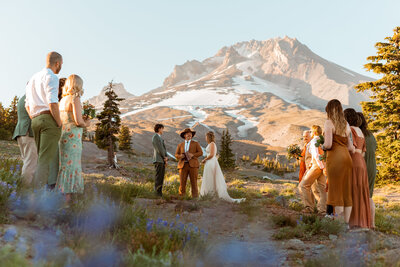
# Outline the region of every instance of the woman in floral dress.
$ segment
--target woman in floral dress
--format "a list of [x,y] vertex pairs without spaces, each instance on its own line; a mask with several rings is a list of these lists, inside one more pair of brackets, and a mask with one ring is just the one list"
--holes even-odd
[[77,75],[70,75],[66,81],[63,91],[63,96],[59,104],[60,112],[62,123],[62,134],[59,142],[60,154],[60,164],[58,177],[56,187],[59,191],[66,195],[66,200],[70,201],[72,193],[83,193],[84,187],[81,164],[82,146],[82,137],[83,127],[87,127],[90,125],[90,121],[85,121],[82,116],[82,107],[80,99],[83,93],[83,80]]

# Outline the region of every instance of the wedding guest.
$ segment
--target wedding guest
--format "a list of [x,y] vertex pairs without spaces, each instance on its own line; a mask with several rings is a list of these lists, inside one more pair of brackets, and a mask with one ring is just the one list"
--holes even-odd
[[368,129],[368,125],[366,120],[362,112],[356,113],[359,115],[362,121],[360,128],[364,134],[366,146],[366,150],[364,158],[366,162],[367,170],[368,174],[369,192],[371,211],[371,222],[372,228],[375,228],[375,205],[372,198],[374,189],[376,174],[377,170],[376,169],[376,160],[375,153],[377,148],[377,144],[376,140],[374,136]]
[[310,141],[311,139],[311,135],[309,130],[307,130],[303,132],[303,137],[304,145],[301,153],[300,162],[299,180],[299,184],[301,182],[304,175],[306,171],[306,161],[305,163],[306,149],[307,145]]
[[[312,212],[314,209],[314,201],[312,197],[312,193],[313,193],[318,203],[318,210],[321,214],[326,212],[326,178],[323,172],[324,167],[325,168],[324,164],[320,159],[320,155],[319,146],[316,145],[322,134],[322,130],[320,126],[314,125],[312,127],[312,138],[307,147],[307,151],[311,156],[311,162],[309,163],[307,171],[300,184],[299,189],[302,197],[306,212]],[[314,188],[313,192],[312,191],[312,186]]]
[[353,164],[352,187],[352,195],[353,205],[349,223],[350,227],[371,228],[371,212],[369,198],[370,198],[367,168],[364,158],[364,154],[366,150],[365,140],[364,135],[359,127],[363,123],[360,117],[354,109],[349,108],[344,111],[345,118],[351,127],[353,144],[356,152],[351,154]]
[[59,167],[59,151],[58,142],[60,138],[60,133],[61,122],[58,102],[58,91],[59,81],[56,75],[60,72],[63,62],[62,56],[56,52],[51,52],[47,55],[46,64],[46,68],[37,73],[31,78],[26,87],[26,94],[25,107],[32,120],[32,128],[38,152],[38,160],[36,172],[33,181],[34,188],[40,188],[47,184],[48,188],[53,189],[56,183]]
[[59,79],[59,83],[58,98],[60,102],[62,97],[63,92],[63,88],[65,84],[66,80],[66,78],[61,78]]
[[354,147],[350,139],[351,129],[344,117],[342,106],[339,100],[335,99],[329,101],[326,107],[327,117],[324,127],[324,142],[323,149],[327,150],[326,163],[326,172],[329,182],[327,204],[333,206],[337,215],[348,225],[352,208],[352,193],[351,189],[352,175],[352,160],[349,151],[354,153]]
[[163,183],[165,175],[165,168],[168,161],[167,153],[164,141],[162,137],[164,130],[164,125],[160,124],[156,124],[154,128],[155,133],[152,138],[153,150],[154,148],[153,155],[153,163],[155,167],[156,172],[155,181],[155,191],[158,196],[162,197],[162,191]]
[[75,193],[83,193],[84,187],[84,183],[82,175],[81,161],[82,149],[82,139],[83,127],[90,127],[90,120],[85,121],[82,116],[81,96],[83,95],[83,80],[77,75],[74,74],[69,76],[64,87],[63,96],[60,102],[60,106],[61,120],[63,125],[59,144],[60,146],[60,169],[57,182],[57,189],[66,195],[67,202],[71,200],[71,195]]
[[32,182],[36,168],[38,158],[36,145],[31,126],[31,120],[26,110],[25,105],[25,101],[26,97],[24,94],[19,100],[17,105],[17,109],[18,121],[15,129],[13,135],[13,140],[17,140],[18,145],[20,150],[23,163],[22,171],[22,175],[24,178],[23,182],[24,186],[29,186]]

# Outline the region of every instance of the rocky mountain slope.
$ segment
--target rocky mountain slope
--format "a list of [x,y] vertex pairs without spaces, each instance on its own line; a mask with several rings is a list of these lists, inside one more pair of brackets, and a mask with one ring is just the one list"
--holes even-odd
[[[127,101],[134,100],[135,96],[127,91],[122,83],[113,83],[113,86],[114,90],[119,97],[123,98]],[[88,101],[96,107],[96,109],[100,109],[103,108],[104,101],[108,98],[105,95],[106,90],[108,86],[104,86],[101,91],[99,95],[91,98]]]
[[[251,40],[220,49],[215,55],[202,61],[193,60],[176,66],[173,71],[164,81],[163,85],[141,96],[128,99],[121,105],[124,121],[131,126],[135,138],[142,140],[144,134],[151,134],[153,124],[160,121],[168,126],[168,131],[174,135],[174,146],[179,140],[175,133],[187,126],[199,129],[198,138],[205,144],[203,133],[211,129],[218,134],[227,128],[236,140],[248,140],[268,146],[284,147],[299,140],[302,131],[316,124],[322,125],[325,118],[323,110],[327,102],[333,98],[339,99],[345,107],[354,107],[359,109],[359,102],[368,100],[368,95],[354,92],[353,86],[360,82],[373,80],[322,58],[311,51],[307,46],[292,38],[285,37],[259,41]],[[150,143],[142,141],[140,145],[152,148]]]

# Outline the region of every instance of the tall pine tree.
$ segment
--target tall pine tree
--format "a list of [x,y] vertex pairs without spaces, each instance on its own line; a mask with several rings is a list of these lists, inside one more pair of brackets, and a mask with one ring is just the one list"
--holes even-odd
[[97,117],[100,122],[96,124],[95,139],[95,143],[99,148],[108,150],[108,162],[109,166],[115,168],[114,157],[114,152],[116,148],[117,137],[116,136],[119,132],[121,124],[120,112],[119,107],[119,102],[123,100],[123,98],[119,98],[113,89],[113,82],[111,81],[106,89],[105,95],[109,98],[105,101],[103,110]]
[[129,129],[129,127],[125,125],[122,125],[121,128],[119,136],[119,149],[122,151],[130,151],[131,149],[131,137]]
[[393,36],[385,38],[386,42],[379,42],[375,45],[377,52],[375,56],[371,56],[366,59],[372,62],[364,66],[369,71],[382,75],[381,78],[375,81],[362,83],[356,86],[357,91],[367,91],[371,92],[371,102],[361,102],[362,108],[368,122],[370,130],[377,134],[376,135],[378,145],[377,152],[377,162],[378,174],[377,179],[382,180],[390,180],[395,181],[400,180],[400,27],[395,27]]
[[232,141],[231,135],[229,133],[228,128],[227,130],[223,132],[221,139],[221,146],[219,160],[220,167],[226,169],[230,169],[235,167],[235,156],[232,151],[231,147]]

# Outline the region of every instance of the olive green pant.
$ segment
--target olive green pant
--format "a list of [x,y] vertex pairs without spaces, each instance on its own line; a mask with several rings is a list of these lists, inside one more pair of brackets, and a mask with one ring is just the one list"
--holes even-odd
[[33,181],[33,188],[43,188],[46,184],[50,185],[54,185],[56,183],[58,174],[59,166],[59,141],[61,133],[61,129],[57,125],[51,114],[44,114],[32,119],[32,128],[38,152],[38,162],[37,167]]

